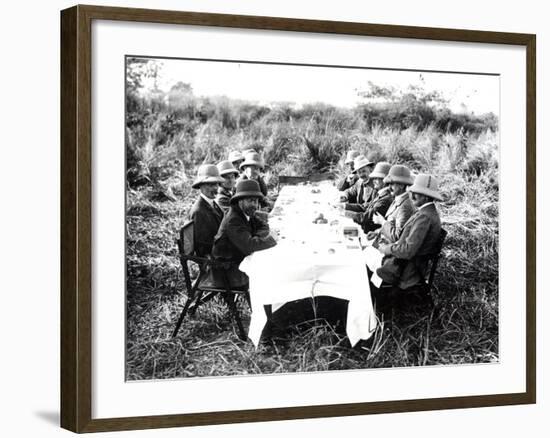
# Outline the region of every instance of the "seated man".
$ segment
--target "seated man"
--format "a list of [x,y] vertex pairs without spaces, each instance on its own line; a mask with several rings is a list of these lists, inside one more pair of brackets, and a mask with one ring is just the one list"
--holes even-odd
[[240,165],[244,160],[244,156],[241,151],[235,150],[229,153],[228,159],[237,170],[238,170]]
[[369,178],[373,186],[377,193],[374,199],[366,205],[364,213],[360,213],[356,221],[361,224],[365,233],[378,229],[381,225],[374,223],[373,218],[376,214],[383,216],[385,215],[394,198],[390,187],[384,181],[391,167],[390,163],[384,162],[378,162],[375,167]]
[[399,239],[393,244],[381,244],[378,249],[385,256],[381,267],[376,270],[377,275],[387,283],[396,285],[401,289],[406,289],[422,283],[425,277],[427,266],[427,256],[431,255],[436,251],[441,232],[441,223],[439,214],[434,203],[435,200],[443,201],[438,189],[438,182],[432,175],[420,174],[416,177],[414,184],[408,189],[414,205],[418,210],[407,222]]
[[[256,251],[270,248],[276,245],[275,237],[270,232],[268,224],[257,216],[256,212],[259,206],[259,201],[263,196],[256,181],[252,180],[238,181],[235,195],[231,199],[231,205],[223,220],[215,237],[212,254],[216,260],[233,262],[234,265],[227,272],[230,284],[234,287],[248,284],[248,276],[237,268],[238,264],[247,256]],[[222,272],[217,271],[215,277],[219,278]]]
[[221,208],[224,212],[228,210],[230,206],[230,198],[234,195],[235,189],[236,179],[240,173],[238,171],[229,160],[224,160],[217,164],[220,175],[224,180],[219,187],[217,192],[216,201]]
[[371,232],[366,236],[370,239],[381,237],[387,242],[394,242],[398,240],[405,225],[414,212],[413,204],[406,191],[408,187],[414,182],[410,171],[405,165],[395,165],[390,168],[388,175],[382,180],[390,186],[394,199],[386,212],[385,217],[379,214],[374,214],[372,219],[374,223],[382,227],[374,232]]
[[197,173],[197,177],[195,181],[192,185],[192,189],[198,189],[200,194],[189,213],[189,219],[194,221],[194,238],[196,255],[204,257],[210,255],[215,236],[221,223],[223,216],[223,211],[215,201],[215,197],[218,190],[218,185],[224,181],[219,174],[218,168],[215,165],[207,164],[199,167]]
[[337,187],[339,191],[344,191],[348,189],[354,185],[358,178],[356,173],[354,173],[354,160],[360,153],[352,150],[347,152],[346,158],[344,164],[349,168],[349,173],[337,183]]
[[245,160],[240,165],[242,173],[237,182],[248,180],[252,180],[256,181],[263,196],[260,200],[260,205],[263,207],[268,207],[269,203],[265,197],[268,192],[266,184],[260,173],[264,166],[260,154],[256,152],[251,152],[245,155]]
[[376,195],[376,191],[369,184],[369,178],[374,162],[361,155],[354,159],[354,171],[357,175],[358,179],[353,186],[346,190],[340,197],[340,201],[346,203],[345,208],[347,210],[355,212],[363,212],[365,208],[365,205],[372,201]]

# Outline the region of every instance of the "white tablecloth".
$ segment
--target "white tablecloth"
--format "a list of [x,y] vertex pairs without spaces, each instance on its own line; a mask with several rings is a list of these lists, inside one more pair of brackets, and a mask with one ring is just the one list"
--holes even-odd
[[[263,328],[267,321],[263,306],[271,303],[274,312],[287,302],[309,297],[324,295],[349,300],[346,329],[352,347],[361,339],[368,339],[375,330],[377,321],[372,304],[364,257],[359,240],[362,235],[359,227],[350,219],[342,216],[340,210],[332,205],[338,200],[339,193],[329,181],[312,185],[283,186],[269,219],[270,227],[279,234],[278,244],[274,248],[256,252],[243,260],[239,268],[249,276],[252,313],[248,336],[257,347]],[[327,224],[313,224],[314,219],[321,213],[326,219]],[[346,237],[343,229],[358,231],[360,237]]]

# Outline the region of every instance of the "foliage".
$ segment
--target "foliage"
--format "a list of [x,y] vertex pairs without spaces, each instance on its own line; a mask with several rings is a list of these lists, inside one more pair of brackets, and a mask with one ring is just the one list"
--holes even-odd
[[479,133],[487,129],[494,131],[498,130],[498,121],[495,115],[491,113],[480,116],[476,116],[472,114],[454,114],[447,107],[448,101],[437,91],[426,91],[422,85],[411,85],[405,90],[397,90],[392,87],[382,87],[369,81],[366,89],[358,91],[358,96],[365,100],[360,106],[359,110],[369,127],[379,124],[383,126],[391,126],[401,130],[413,127],[423,130],[430,125],[434,125],[441,130],[453,133],[461,130],[470,133]]

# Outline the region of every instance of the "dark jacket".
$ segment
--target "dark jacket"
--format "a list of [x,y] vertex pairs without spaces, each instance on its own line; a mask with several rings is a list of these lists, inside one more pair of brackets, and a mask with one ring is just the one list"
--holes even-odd
[[247,256],[256,251],[270,248],[276,245],[276,241],[269,235],[269,225],[256,216],[251,217],[249,221],[238,205],[233,204],[224,217],[217,233],[214,239],[214,244],[212,254],[217,259],[239,263]]
[[199,196],[189,213],[189,219],[194,221],[194,233],[195,251],[198,256],[207,256],[211,254],[214,238],[222,221],[223,215],[223,211],[217,206],[211,207],[209,203]]
[[346,204],[346,210],[361,212],[365,211],[365,206],[373,200],[376,196],[377,191],[367,182],[365,182],[361,179],[358,179],[355,184],[344,192],[341,198]]
[[380,232],[389,243],[394,242],[398,240],[406,223],[413,214],[415,210],[407,192],[404,196],[396,197],[393,201],[386,212],[386,216],[387,222],[380,228]]
[[220,207],[221,207],[224,212],[228,210],[230,206],[230,200],[234,193],[234,192],[221,186],[218,188],[218,192],[216,197],[216,201]]
[[426,273],[427,264],[427,260],[426,256],[433,254],[437,247],[441,232],[441,223],[439,214],[434,204],[432,204],[418,210],[407,222],[399,239],[390,246],[390,251],[393,256],[407,261],[404,266],[398,286],[402,289],[406,289],[420,283]]
[[383,216],[386,214],[389,207],[393,201],[393,196],[389,187],[384,187],[378,191],[376,197],[365,207],[365,211],[362,215],[362,219],[361,224],[363,228],[364,232],[373,231],[381,226],[373,222],[373,218],[376,213],[378,213]]
[[337,184],[337,189],[340,191],[344,191],[350,188],[356,182],[358,178],[356,174],[352,173],[351,175],[353,175],[354,179],[353,178],[351,185],[348,179],[348,175],[344,176]]
[[[276,241],[269,234],[269,228],[268,224],[256,216],[251,217],[249,221],[238,205],[232,204],[223,219],[218,232],[215,237],[212,254],[216,260],[233,262],[235,265],[227,270],[228,278],[232,286],[238,286],[249,283],[246,275],[238,269],[238,264],[247,256],[256,251],[267,249],[276,245]],[[214,274],[216,282],[219,282],[221,273],[217,270]]]

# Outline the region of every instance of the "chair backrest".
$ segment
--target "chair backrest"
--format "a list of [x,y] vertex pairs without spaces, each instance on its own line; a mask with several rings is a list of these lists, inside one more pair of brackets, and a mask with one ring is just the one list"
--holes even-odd
[[181,229],[178,241],[178,246],[180,255],[185,256],[192,256],[195,250],[194,237],[194,221],[191,220],[185,223]]
[[313,182],[319,182],[329,180],[334,178],[334,175],[330,173],[315,173],[315,174],[295,176],[285,175],[280,175],[278,178],[278,186],[285,185],[295,185],[300,183]]
[[198,266],[199,271],[198,276],[195,280],[196,282],[195,289],[201,287],[201,282],[214,266],[223,277],[223,284],[219,286],[229,291],[233,290],[227,272],[230,267],[230,263],[226,262],[218,262],[208,257],[198,256],[195,254],[194,235],[194,221],[192,220],[185,223],[181,229],[177,241],[181,264],[184,276],[184,280],[188,291],[192,290],[192,276],[189,266],[189,262]]
[[437,254],[439,255],[441,251],[445,240],[447,235],[447,231],[443,228],[441,228],[440,235],[437,244],[436,249]]
[[331,173],[315,173],[317,174],[312,174],[308,176],[308,181],[313,182],[318,182],[330,180],[334,179],[334,175]]
[[303,182],[307,182],[308,178],[307,176],[298,176],[280,175],[278,179],[279,183],[279,185],[293,185],[298,184]]
[[441,253],[443,245],[447,235],[447,231],[441,227],[440,235],[436,245],[436,249],[430,258],[431,262],[431,267],[429,273],[428,281],[427,282],[429,290],[431,290],[437,267],[438,263]]

